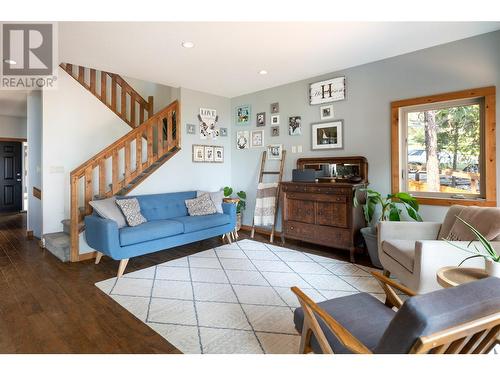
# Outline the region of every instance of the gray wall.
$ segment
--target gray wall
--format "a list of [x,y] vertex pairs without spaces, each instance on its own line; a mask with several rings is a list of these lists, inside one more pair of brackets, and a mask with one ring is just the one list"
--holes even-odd
[[[244,224],[251,224],[253,214],[260,155],[263,149],[236,150],[236,131],[257,129],[255,125],[255,113],[266,112],[265,143],[282,143],[288,152],[284,180],[289,180],[297,158],[304,157],[359,155],[365,156],[369,163],[369,179],[372,187],[384,193],[390,192],[390,102],[396,100],[485,86],[500,86],[500,31],[479,36],[332,73],[238,97],[231,99],[231,109],[246,103],[252,105],[252,123],[246,126],[236,126],[232,120],[232,179],[234,188],[248,191],[248,207],[244,215]],[[311,123],[320,122],[319,106],[309,106],[308,101],[308,85],[313,82],[342,75],[346,76],[346,100],[333,103],[335,119],[344,119],[344,149],[335,151],[311,151]],[[270,105],[274,102],[280,102],[280,137],[270,137]],[[446,207],[425,206],[420,210],[425,220],[440,221],[446,211]],[[289,136],[287,132],[288,116],[302,116],[302,136]],[[303,153],[291,154],[291,145],[302,145]],[[500,144],[500,131],[497,131],[497,144]],[[500,178],[500,163],[497,163],[497,174]],[[499,123],[500,111],[497,109],[497,123]]]

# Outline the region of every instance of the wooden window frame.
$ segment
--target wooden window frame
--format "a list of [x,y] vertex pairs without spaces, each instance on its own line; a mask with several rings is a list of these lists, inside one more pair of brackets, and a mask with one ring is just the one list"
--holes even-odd
[[464,99],[480,98],[484,100],[484,170],[485,192],[484,199],[462,199],[454,198],[418,197],[419,203],[425,205],[450,206],[456,204],[464,205],[496,207],[497,203],[496,180],[496,87],[494,86],[485,87],[421,97],[396,101],[391,103],[391,192],[395,193],[400,191],[401,176],[400,153],[401,142],[400,137],[400,113],[402,108],[425,104]]

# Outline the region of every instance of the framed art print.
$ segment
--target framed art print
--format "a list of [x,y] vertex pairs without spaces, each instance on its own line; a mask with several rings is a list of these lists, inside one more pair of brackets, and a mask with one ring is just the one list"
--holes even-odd
[[204,156],[205,162],[213,162],[214,160],[214,146],[205,146],[204,149]]
[[251,141],[250,147],[252,148],[259,147],[263,147],[264,145],[264,130],[255,130],[251,131],[250,141]]
[[280,116],[278,115],[272,115],[271,118],[271,125],[279,125],[280,121]]
[[266,120],[266,113],[264,112],[260,112],[262,113],[257,113],[256,118],[256,126],[259,127],[265,126]]
[[271,136],[274,137],[279,136],[280,134],[280,127],[278,126],[272,126],[271,129]]
[[337,77],[334,78],[310,84],[309,90],[310,104],[311,105],[323,104],[346,99],[345,98],[345,77]]
[[192,161],[195,162],[204,162],[205,160],[204,158],[205,154],[204,149],[204,145],[192,145]]
[[279,107],[279,103],[277,101],[276,103],[272,103],[270,107],[270,112],[273,114],[279,113],[280,111]]
[[282,144],[271,144],[267,146],[267,156],[268,160],[281,160],[282,156],[283,146]]
[[219,163],[223,163],[224,161],[224,148],[221,146],[214,146],[214,162]]
[[334,118],[333,105],[325,105],[320,107],[320,119],[323,120],[330,120]]
[[312,124],[311,128],[312,132],[312,150],[339,149],[343,148],[343,120],[331,121],[333,122]]
[[247,125],[250,123],[251,109],[250,105],[242,105],[237,107],[236,108],[236,125]]
[[289,117],[289,135],[294,136],[301,135],[301,116],[292,116],[294,117]]
[[238,131],[236,135],[237,141],[237,149],[248,149],[250,146],[249,131]]

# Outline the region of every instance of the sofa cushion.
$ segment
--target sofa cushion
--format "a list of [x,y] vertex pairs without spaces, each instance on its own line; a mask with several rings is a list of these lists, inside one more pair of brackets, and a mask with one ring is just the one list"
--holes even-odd
[[211,214],[213,215],[195,216],[184,216],[171,219],[183,224],[184,229],[184,233],[188,233],[198,231],[209,228],[224,225],[229,224],[231,219],[230,215],[226,214]]
[[382,242],[382,247],[385,254],[393,259],[410,272],[413,272],[414,267],[415,245],[416,241],[412,240],[386,240]]
[[184,227],[180,222],[171,220],[158,220],[154,221],[150,221],[133,227],[125,227],[119,230],[120,245],[125,246],[171,236],[183,233]]
[[[372,350],[375,348],[395,314],[393,310],[387,307],[376,298],[366,293],[359,293],[352,295],[346,296],[318,303],[318,305],[348,330],[352,334],[362,342],[368,349]],[[343,346],[322,320],[318,318],[321,327],[330,345],[335,353],[347,354],[351,353],[348,349]],[[301,334],[304,320],[304,314],[302,308],[297,308],[294,313],[294,319],[295,327]],[[321,349],[314,335],[311,339],[311,345],[315,353],[322,353]]]
[[148,221],[170,219],[176,217],[188,215],[187,209],[184,202],[187,199],[191,199],[196,197],[196,191],[186,191],[188,192],[168,193],[147,195],[135,196],[138,200],[141,208],[141,213]]
[[375,353],[384,353],[401,354],[408,353],[418,337],[425,336],[495,313],[500,312],[500,278],[489,277],[484,279],[460,285],[456,287],[438,290],[433,292],[409,298],[398,311],[375,349]]

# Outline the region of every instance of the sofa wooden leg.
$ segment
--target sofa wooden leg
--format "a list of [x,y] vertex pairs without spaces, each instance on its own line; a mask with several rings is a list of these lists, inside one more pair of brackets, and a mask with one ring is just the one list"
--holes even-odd
[[231,238],[231,234],[229,233],[227,233],[226,236],[227,239],[229,244],[233,243],[232,242]]
[[120,260],[117,277],[120,278],[123,274],[129,260],[130,259],[124,259]]
[[96,258],[95,260],[95,264],[99,264],[100,261],[103,255],[104,254],[98,251],[97,252]]

